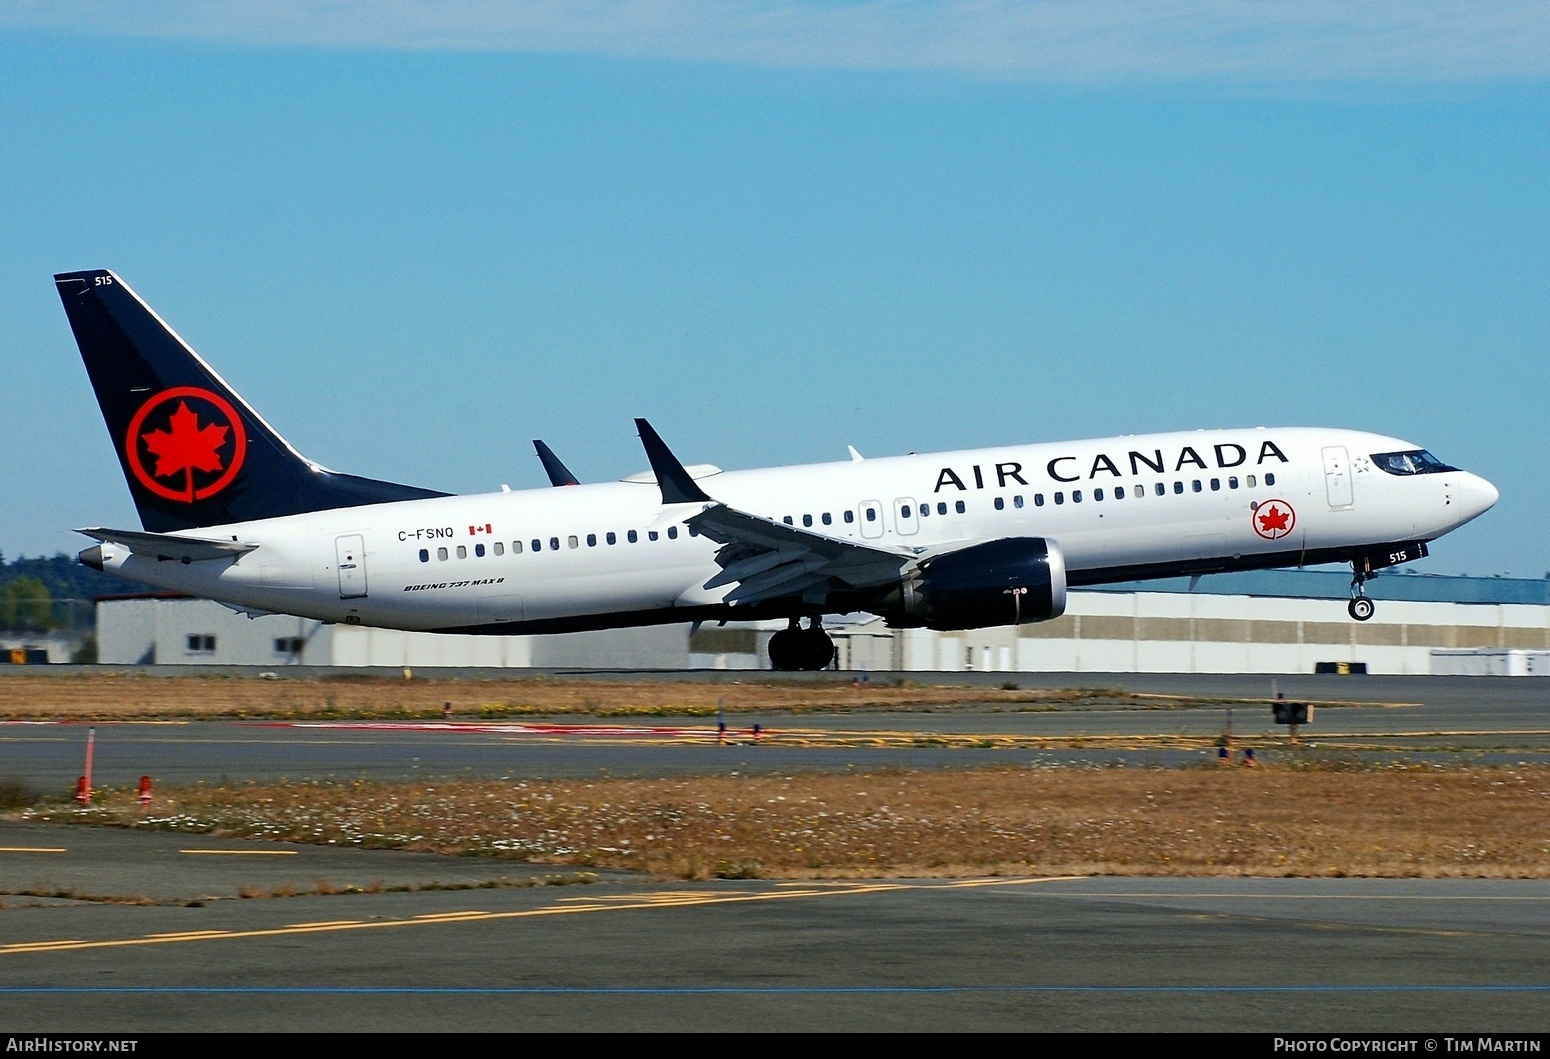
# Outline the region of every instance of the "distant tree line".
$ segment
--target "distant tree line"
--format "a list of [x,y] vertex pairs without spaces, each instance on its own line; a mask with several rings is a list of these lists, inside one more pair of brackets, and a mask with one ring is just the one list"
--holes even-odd
[[0,552],[0,629],[45,632],[51,629],[92,624],[94,617],[90,603],[96,596],[143,591],[144,586],[84,566],[63,553],[51,557],[19,558],[8,562]]

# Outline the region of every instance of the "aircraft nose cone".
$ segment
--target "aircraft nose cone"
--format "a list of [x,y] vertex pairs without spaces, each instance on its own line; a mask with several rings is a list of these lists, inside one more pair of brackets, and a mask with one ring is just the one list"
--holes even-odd
[[1466,517],[1472,519],[1493,507],[1499,499],[1500,495],[1496,487],[1485,479],[1476,475],[1470,474],[1465,476],[1460,492],[1460,503]]

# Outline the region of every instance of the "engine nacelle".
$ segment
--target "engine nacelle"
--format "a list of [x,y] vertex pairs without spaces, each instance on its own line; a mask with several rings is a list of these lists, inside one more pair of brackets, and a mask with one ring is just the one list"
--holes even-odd
[[1056,542],[1042,538],[1020,537],[992,541],[931,558],[916,575],[902,585],[895,600],[899,610],[889,616],[890,624],[925,627],[943,631],[1040,622],[1061,616],[1066,606],[1066,572],[1064,558]]

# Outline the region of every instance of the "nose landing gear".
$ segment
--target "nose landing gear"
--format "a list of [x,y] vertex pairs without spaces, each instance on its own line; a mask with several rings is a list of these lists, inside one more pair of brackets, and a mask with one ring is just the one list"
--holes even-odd
[[1375,603],[1363,593],[1363,586],[1365,582],[1376,575],[1372,569],[1370,562],[1364,559],[1352,561],[1353,575],[1351,586],[1352,597],[1348,604],[1348,613],[1354,620],[1364,622],[1372,618],[1375,612]]
[[768,649],[773,668],[782,671],[817,671],[826,668],[834,659],[836,646],[822,627],[820,617],[811,617],[808,629],[802,629],[798,618],[792,618],[789,627],[774,634],[769,641]]

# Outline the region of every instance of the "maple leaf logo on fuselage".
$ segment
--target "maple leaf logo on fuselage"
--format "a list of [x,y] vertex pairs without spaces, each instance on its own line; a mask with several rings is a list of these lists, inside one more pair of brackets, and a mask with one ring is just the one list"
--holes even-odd
[[[218,493],[232,481],[244,458],[247,440],[239,417],[228,401],[211,392],[193,387],[180,387],[164,391],[146,402],[134,417],[126,441],[131,469],[141,484],[158,496],[190,504]],[[144,427],[165,415],[165,426]],[[155,467],[148,467],[144,455],[148,454]]]
[[1270,500],[1259,504],[1252,518],[1255,531],[1259,536],[1271,540],[1276,540],[1290,535],[1295,522],[1295,513],[1290,505],[1281,500]]

